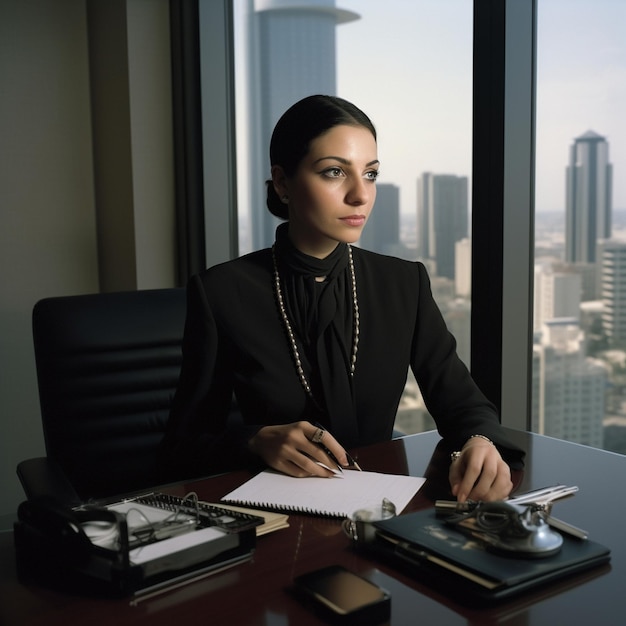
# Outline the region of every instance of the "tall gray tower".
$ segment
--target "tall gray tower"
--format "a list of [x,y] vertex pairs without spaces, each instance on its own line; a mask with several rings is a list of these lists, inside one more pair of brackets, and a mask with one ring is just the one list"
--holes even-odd
[[595,263],[597,241],[611,238],[612,196],[612,167],[608,159],[608,144],[605,138],[591,130],[576,139],[570,150],[569,163],[566,170],[566,214],[565,261],[573,263]]
[[383,254],[392,255],[397,255],[400,247],[400,208],[399,204],[400,190],[398,186],[391,184],[377,183],[377,193],[375,205],[359,240],[359,245],[363,248]]
[[336,25],[359,19],[359,14],[337,8],[334,0],[250,0],[252,9],[250,13],[250,82],[250,158],[251,188],[252,244],[254,249],[270,246],[274,240],[277,221],[267,210],[265,181],[270,177],[269,143],[274,125],[285,110],[299,99],[312,94],[336,95]]
[[455,244],[468,236],[469,219],[468,210],[468,178],[454,175],[423,173],[418,184],[418,254],[424,259],[434,261],[437,276],[455,279]]

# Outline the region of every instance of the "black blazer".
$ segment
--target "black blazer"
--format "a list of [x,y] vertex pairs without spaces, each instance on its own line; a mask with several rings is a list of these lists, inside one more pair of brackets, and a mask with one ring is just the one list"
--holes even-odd
[[[183,347],[183,366],[163,444],[161,462],[168,476],[196,475],[240,467],[250,459],[245,443],[261,426],[310,419],[307,396],[301,385],[273,291],[271,250],[265,249],[216,266],[192,278],[188,286],[188,306]],[[456,354],[456,343],[433,299],[424,265],[353,248],[360,317],[360,336],[354,383],[360,440],[340,443],[351,447],[390,439],[399,402],[406,382],[408,367],[412,368],[426,404],[440,433],[455,448],[460,448],[471,435],[480,433],[507,448],[494,406],[485,398]],[[229,417],[233,392],[242,417],[238,420]]]

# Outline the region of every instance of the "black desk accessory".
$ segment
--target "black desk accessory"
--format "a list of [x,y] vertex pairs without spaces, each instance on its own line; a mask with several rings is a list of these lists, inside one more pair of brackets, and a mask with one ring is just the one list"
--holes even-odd
[[105,595],[144,594],[251,558],[256,544],[256,526],[263,522],[262,518],[198,502],[195,494],[182,498],[159,493],[151,493],[103,505],[90,504],[69,508],[50,499],[28,500],[18,507],[18,520],[13,527],[18,575],[23,578],[35,578],[44,583]]

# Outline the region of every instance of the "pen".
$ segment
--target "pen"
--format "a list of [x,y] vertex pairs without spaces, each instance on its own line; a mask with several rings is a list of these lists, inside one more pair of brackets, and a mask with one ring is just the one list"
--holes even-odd
[[[319,445],[329,457],[337,466],[340,472],[343,472],[343,468],[333,453],[322,443],[318,441],[317,445]],[[346,452],[346,454],[349,466],[350,466],[359,471],[362,471],[360,467],[350,454]],[[326,431],[326,429],[319,423],[314,423],[316,427]]]
[[567,533],[579,539],[584,540],[588,538],[589,534],[587,531],[549,515],[546,519],[547,523],[552,527],[556,529]]
[[[322,449],[333,462],[337,467],[338,471],[339,470],[342,474],[343,472],[342,466],[339,463],[335,456],[327,447],[320,443],[316,444]],[[326,467],[328,469],[324,464],[320,463],[317,464],[323,466],[321,467]],[[333,470],[331,469],[331,471],[335,471]]]
[[[538,489],[504,499],[510,503],[517,504],[526,504],[530,503],[537,504],[548,504],[559,499],[574,495],[578,490],[577,486],[568,487],[564,485],[558,485]],[[454,500],[437,500],[435,505],[437,510],[440,512],[452,511],[457,512],[467,512],[472,510],[476,507],[478,503],[474,501],[468,500],[464,503],[460,503]]]
[[575,494],[578,490],[577,486],[568,487],[564,485],[555,485],[557,486],[548,487],[531,491],[517,496],[510,497],[508,501],[515,504],[534,503],[542,504],[543,503],[550,503],[556,500],[564,498]]
[[354,468],[359,471],[363,471],[359,465],[356,461],[350,454],[346,452],[346,454],[348,461],[349,465],[354,467]]
[[[320,441],[314,441],[326,454],[333,462],[336,465],[339,472],[343,473],[343,469],[333,453]],[[313,425],[322,431],[326,432],[326,428],[318,422]],[[318,462],[318,465],[322,466],[331,471],[334,471],[323,464]]]

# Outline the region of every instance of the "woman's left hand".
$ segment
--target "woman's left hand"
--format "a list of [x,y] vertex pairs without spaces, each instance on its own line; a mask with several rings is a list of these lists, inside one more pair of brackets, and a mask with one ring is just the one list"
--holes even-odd
[[513,486],[510,468],[502,458],[495,445],[479,437],[474,437],[467,441],[463,447],[460,456],[452,461],[449,472],[449,479],[453,494],[459,503],[469,499],[476,501],[488,501],[501,500],[507,497],[511,491]]

